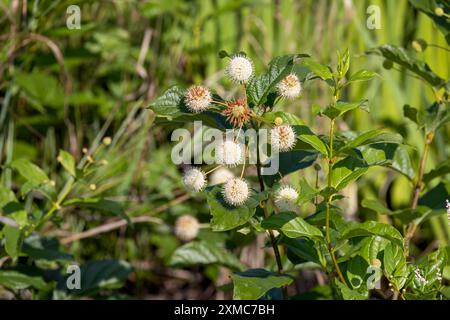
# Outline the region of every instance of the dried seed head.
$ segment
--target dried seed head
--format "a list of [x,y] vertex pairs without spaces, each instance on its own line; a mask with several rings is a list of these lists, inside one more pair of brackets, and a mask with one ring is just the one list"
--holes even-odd
[[244,144],[230,140],[227,139],[217,146],[216,151],[216,163],[229,166],[235,166],[239,164],[243,161],[244,157]]
[[210,176],[210,185],[215,185],[224,183],[229,180],[234,178],[234,174],[228,169],[224,167],[221,167],[213,172]]
[[228,122],[229,122],[235,127],[240,127],[246,123],[250,120],[250,111],[246,104],[244,99],[237,99],[239,100],[227,102],[227,107],[223,110],[223,114],[226,118]]
[[206,177],[204,172],[196,168],[191,168],[187,170],[186,171],[183,177],[183,182],[188,190],[196,192],[198,192],[202,190],[206,184]]
[[199,224],[198,220],[194,217],[188,215],[185,215],[178,217],[175,223],[174,234],[175,232],[176,237],[185,242],[193,240],[197,235],[199,230]]
[[298,197],[298,193],[295,189],[290,186],[281,186],[277,191],[275,195],[275,204],[279,210],[284,211],[291,211],[296,212],[298,209],[298,205],[297,207],[296,201]]
[[242,55],[236,55],[231,58],[226,70],[227,75],[233,82],[240,83],[246,83],[252,75],[253,71],[253,66],[251,61],[246,57]]
[[274,126],[271,131],[271,140],[272,148],[277,151],[281,152],[285,152],[290,150],[294,147],[296,142],[296,138],[295,133],[293,129],[290,125],[282,125],[280,126]]
[[231,205],[235,206],[239,206],[245,203],[249,197],[250,191],[247,182],[243,179],[238,178],[234,178],[227,181],[223,188],[223,195],[226,202]]
[[210,92],[206,87],[202,86],[192,86],[187,90],[185,97],[185,102],[188,109],[194,113],[199,113],[206,110],[210,105],[212,101],[212,96]]
[[291,73],[278,83],[277,86],[278,91],[281,96],[288,99],[292,99],[297,97],[300,95],[301,89],[301,84],[298,78],[295,74]]

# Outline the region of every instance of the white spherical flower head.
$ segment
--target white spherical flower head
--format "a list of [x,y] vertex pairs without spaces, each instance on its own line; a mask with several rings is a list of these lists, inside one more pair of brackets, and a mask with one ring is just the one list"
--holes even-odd
[[228,181],[229,180],[234,178],[234,174],[228,169],[224,167],[220,167],[220,168],[214,171],[210,176],[210,185],[215,185],[224,183]]
[[202,86],[192,86],[187,90],[185,97],[185,102],[188,109],[194,113],[198,113],[207,110],[210,105],[212,101],[212,96],[210,91],[206,87]]
[[202,190],[206,184],[206,177],[204,172],[196,168],[191,168],[186,171],[183,177],[183,182],[187,188],[191,191],[193,191],[198,192]]
[[239,83],[246,83],[252,75],[253,71],[253,66],[251,61],[246,57],[242,55],[234,55],[231,59],[227,67],[226,72],[228,77],[233,81]]
[[271,131],[271,140],[272,148],[277,151],[281,152],[285,152],[290,150],[294,147],[296,142],[296,138],[295,133],[293,129],[290,125],[282,125],[280,126],[274,126]]
[[281,96],[288,99],[293,99],[299,96],[301,92],[301,84],[298,78],[295,74],[291,73],[278,83],[277,86],[278,91]]
[[295,189],[290,186],[283,186],[278,189],[275,196],[275,205],[282,211],[292,211],[296,212],[298,208],[296,201],[298,197],[298,193]]
[[235,206],[239,206],[245,203],[249,197],[250,191],[247,183],[245,180],[238,178],[233,178],[225,183],[223,190],[223,195],[226,202],[231,205]]
[[216,151],[216,160],[218,164],[230,166],[235,166],[243,161],[244,155],[243,144],[232,140],[226,140],[217,146]]
[[185,215],[178,217],[175,223],[174,234],[175,232],[176,237],[185,242],[193,240],[197,235],[199,230],[199,224],[198,220],[194,217],[188,215]]

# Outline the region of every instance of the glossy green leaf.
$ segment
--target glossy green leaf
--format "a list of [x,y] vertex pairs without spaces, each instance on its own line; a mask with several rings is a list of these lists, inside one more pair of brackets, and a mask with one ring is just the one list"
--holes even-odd
[[398,144],[402,143],[403,139],[401,135],[396,133],[387,132],[382,129],[375,129],[362,133],[355,137],[352,137],[343,147],[338,150],[338,153],[347,150],[365,145],[368,145],[380,143],[389,143]]
[[399,231],[394,227],[390,225],[374,221],[367,221],[360,224],[355,225],[351,226],[343,231],[339,238],[341,241],[355,237],[368,236],[379,236],[385,238],[389,240],[394,244],[402,248],[403,246],[403,238]]
[[349,156],[333,164],[332,179],[332,185],[337,191],[341,190],[347,186],[351,182],[357,179],[362,175],[368,170],[368,164],[359,159],[351,156]]
[[302,237],[307,238],[314,240],[323,241],[323,236],[321,231],[317,228],[310,224],[294,213],[290,212],[283,212],[278,214],[274,214],[267,218],[262,221],[261,226],[266,229],[275,229],[281,231],[285,235],[290,238],[298,238]]
[[402,247],[392,244],[387,245],[384,251],[383,266],[384,271],[390,283],[392,283],[397,291],[401,290],[404,286],[407,280],[409,272],[404,255]]
[[256,300],[262,297],[270,290],[274,288],[280,288],[290,284],[294,279],[288,276],[275,274],[263,269],[249,269],[248,271],[233,274],[231,277],[233,281],[234,288],[233,293],[233,300]]
[[197,242],[188,243],[176,249],[169,261],[170,266],[180,267],[215,264],[226,266],[236,270],[243,270],[245,267],[235,256],[224,248],[210,242],[204,241]]
[[328,150],[326,145],[318,136],[313,133],[309,127],[305,126],[296,126],[295,129],[298,139],[299,139],[304,142],[311,146],[312,148],[320,152],[321,154],[326,155],[328,154]]

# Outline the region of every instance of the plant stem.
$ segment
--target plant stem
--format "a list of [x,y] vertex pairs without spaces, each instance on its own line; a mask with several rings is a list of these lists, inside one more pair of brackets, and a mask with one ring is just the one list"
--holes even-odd
[[[424,149],[420,161],[417,176],[417,180],[413,190],[412,198],[411,203],[411,209],[416,209],[418,204],[419,197],[422,186],[423,181],[423,177],[430,148],[430,144],[433,142],[434,132],[430,132],[425,135],[425,140]],[[405,249],[404,253],[405,257],[408,257],[410,253],[410,243],[417,229],[418,225],[412,221],[408,226],[405,236]]]
[[[335,255],[334,250],[331,239],[330,226],[330,211],[331,203],[333,196],[331,195],[326,198],[326,240],[328,249],[336,272],[341,281],[347,286],[348,286],[344,277],[341,271]],[[328,165],[327,183],[327,187],[330,189],[332,186],[333,150],[333,146],[334,130],[335,121],[336,120],[332,119],[330,124],[330,128],[329,135],[330,133],[329,150],[329,155],[327,159]]]

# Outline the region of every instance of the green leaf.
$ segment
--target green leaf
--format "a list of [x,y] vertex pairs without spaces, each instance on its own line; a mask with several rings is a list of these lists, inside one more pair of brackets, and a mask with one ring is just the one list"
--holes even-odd
[[373,77],[377,76],[377,73],[367,70],[359,70],[348,78],[346,85],[350,83],[365,81],[371,80]]
[[13,258],[17,258],[20,252],[20,243],[21,233],[20,229],[9,225],[5,225],[3,228],[3,233],[5,237],[5,249],[7,254]]
[[389,243],[389,240],[386,239],[378,236],[374,236],[372,237],[368,237],[362,240],[362,245],[360,251],[360,253],[361,257],[365,259],[368,264],[373,265],[373,260],[378,258],[379,255],[385,248]]
[[313,133],[309,127],[302,125],[300,126],[296,126],[295,129],[298,139],[306,143],[316,150],[320,152],[322,154],[326,156],[328,154],[328,150],[326,145],[318,136]]
[[68,279],[71,275],[70,274],[63,278],[61,280],[58,284],[58,289],[71,295],[81,296],[92,295],[103,289],[107,289],[120,288],[133,269],[127,262],[119,260],[102,260],[98,261],[91,261],[85,264],[80,267],[81,279],[80,289],[68,289],[66,284]]
[[86,208],[100,211],[101,212],[110,213],[125,219],[130,223],[131,222],[123,207],[121,203],[115,201],[102,198],[86,198],[88,199],[73,198],[63,203],[63,206],[67,206],[71,205],[76,206],[82,208]]
[[263,269],[250,269],[244,272],[236,273],[231,276],[234,285],[233,296],[233,300],[256,300],[264,296],[265,293],[274,288],[280,288],[290,284],[293,280],[291,277],[282,275],[275,274]]
[[200,241],[196,242],[190,242],[176,249],[172,255],[169,262],[170,266],[179,267],[202,265],[217,264],[229,267],[235,270],[243,270],[245,267],[236,257],[224,248],[218,246],[213,243],[205,241]]
[[53,238],[41,238],[37,236],[32,236],[25,239],[22,248],[22,252],[35,260],[55,261],[60,262],[67,262],[74,261],[74,258],[69,254],[64,253],[59,250],[59,243],[57,239]]
[[387,132],[383,129],[375,129],[360,134],[356,137],[352,137],[344,146],[337,151],[339,153],[350,149],[359,147],[364,145],[368,145],[380,143],[389,143],[398,144],[402,143],[403,139],[400,134]]
[[[286,246],[288,258],[293,255],[298,259],[295,260],[301,260],[301,262],[307,262],[311,261],[321,266],[326,266],[326,259],[319,247],[325,245],[308,239],[296,239],[290,238],[283,236],[278,243]],[[326,251],[326,247],[323,247],[324,251]],[[298,261],[295,262],[298,264]]]
[[46,282],[42,278],[38,276],[32,276],[21,273],[15,270],[0,270],[0,285],[10,289],[15,290],[25,289],[31,287],[39,290],[43,290],[46,286]]
[[349,102],[339,101],[333,106],[331,105],[326,108],[322,113],[328,117],[328,118],[333,119],[343,116],[346,112],[359,108],[363,110],[368,111],[368,100],[363,100],[359,102]]
[[392,169],[402,174],[409,179],[413,180],[415,175],[415,171],[410,157],[408,152],[405,146],[396,144],[384,143],[379,143],[368,146],[362,146],[361,151],[363,157],[369,166],[373,166],[377,165],[387,167]]
[[269,65],[269,69],[265,72],[259,76],[251,78],[247,86],[247,95],[249,98],[250,103],[254,106],[269,105],[267,102],[268,97],[271,92],[275,92],[277,83],[287,76],[291,71],[294,64],[294,61],[297,55],[284,55],[286,56],[277,57],[272,60]]
[[58,160],[64,168],[65,169],[74,177],[76,176],[76,169],[75,160],[71,154],[63,150],[61,150],[59,151]]
[[350,58],[349,51],[347,48],[342,55],[341,55],[339,51],[337,52],[338,58],[337,72],[339,77],[338,78],[342,80],[347,73],[349,69],[350,65]]
[[392,243],[387,245],[384,251],[383,264],[384,269],[386,276],[390,282],[394,285],[396,290],[398,291],[402,289],[406,282],[409,274],[408,266],[407,266],[402,247],[395,245]]
[[367,53],[380,55],[393,62],[396,63],[414,73],[426,81],[433,86],[438,89],[442,87],[446,84],[445,80],[441,78],[433,72],[429,66],[425,62],[418,60],[414,58],[403,48],[392,45],[387,44],[382,46],[378,47],[367,52]]
[[239,207],[235,207],[227,204],[223,198],[221,187],[217,186],[207,193],[207,200],[210,210],[212,216],[210,224],[213,231],[225,231],[233,229],[246,223],[254,214],[256,208],[261,200],[256,198],[258,194],[252,194],[247,203]]
[[341,190],[347,186],[351,181],[358,179],[362,175],[368,170],[368,166],[365,162],[360,159],[350,156],[349,156],[333,164],[332,179],[332,185],[337,191]]
[[19,159],[12,162],[11,167],[17,171],[23,177],[35,187],[40,185],[49,181],[47,174],[40,168],[26,159]]
[[317,76],[324,80],[331,79],[334,77],[328,67],[321,64],[309,58],[302,60],[302,64],[305,66],[312,72]]
[[267,218],[262,221],[261,226],[266,229],[274,229],[279,230],[288,237],[293,238],[298,238],[302,237],[320,241],[324,241],[322,233],[319,229],[311,225],[300,217],[298,217],[295,213],[289,212],[283,212],[278,214],[274,214]]
[[355,237],[368,236],[379,236],[385,238],[389,240],[394,244],[402,248],[403,246],[403,237],[397,229],[390,225],[381,223],[374,221],[367,221],[360,224],[354,225],[349,227],[342,232],[338,239],[341,241]]

